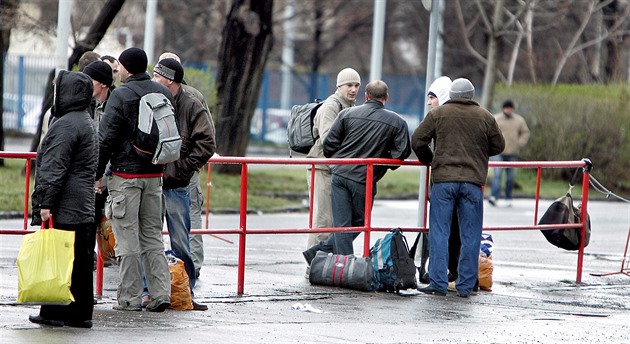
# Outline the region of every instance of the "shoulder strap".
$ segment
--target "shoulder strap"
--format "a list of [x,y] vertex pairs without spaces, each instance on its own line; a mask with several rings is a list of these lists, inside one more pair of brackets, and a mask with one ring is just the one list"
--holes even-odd
[[123,86],[128,88],[138,95],[141,98],[146,94],[142,89],[141,87],[133,83],[127,83],[123,85]]

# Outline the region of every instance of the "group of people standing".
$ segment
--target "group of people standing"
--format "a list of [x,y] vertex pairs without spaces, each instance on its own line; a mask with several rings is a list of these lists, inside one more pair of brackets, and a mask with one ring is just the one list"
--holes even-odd
[[[38,315],[28,316],[31,322],[55,326],[92,327],[93,297],[93,265],[96,229],[104,212],[111,220],[116,242],[116,254],[120,277],[115,310],[161,312],[170,306],[171,289],[170,274],[162,239],[162,229],[165,218],[174,254],[184,262],[192,294],[203,260],[203,248],[200,237],[189,237],[191,228],[201,228],[201,207],[203,200],[199,183],[199,171],[216,151],[215,130],[209,110],[199,91],[185,84],[183,67],[176,54],[166,53],[161,56],[151,75],[147,72],[148,64],[146,52],[138,48],[128,48],[117,59],[90,52],[81,57],[79,72],[61,71],[55,81],[55,94],[47,131],[41,142],[36,161],[36,178],[33,196],[33,226],[52,219],[53,228],[75,232],[74,258],[71,289],[76,300],[68,305],[43,305]],[[137,125],[141,97],[149,93],[161,94],[173,108],[182,142],[179,159],[165,165],[155,164],[135,152],[132,141]],[[207,310],[207,306],[193,301],[193,310]],[[119,76],[124,85],[115,87],[114,83]]]
[[[365,104],[354,107],[360,83],[360,76],[354,69],[346,68],[339,72],[337,79],[337,91],[327,98],[315,115],[313,122],[313,136],[316,140],[307,157],[316,158],[391,158],[403,160],[409,156],[412,148],[421,163],[431,167],[430,217],[428,286],[419,289],[423,294],[446,295],[451,281],[458,296],[467,297],[477,288],[478,260],[483,219],[483,190],[488,172],[488,161],[493,155],[513,162],[520,148],[527,142],[529,131],[522,117],[513,113],[514,104],[507,100],[503,107],[503,114],[495,116],[474,101],[475,88],[469,80],[462,78],[453,81],[446,76],[436,79],[430,87],[427,94],[430,111],[409,139],[406,122],[395,113],[383,107],[389,97],[386,84],[379,80],[370,82],[366,87]],[[314,188],[312,204],[313,228],[364,226],[366,165],[316,165],[316,169],[307,173],[310,188]],[[310,234],[306,250],[302,252],[307,264],[306,279],[309,275],[310,263],[318,251],[344,255],[353,254],[353,241],[360,232],[339,232]],[[494,172],[493,195],[489,201],[494,206],[500,194],[501,168]],[[374,169],[372,200],[377,191],[377,183],[389,167],[376,165]],[[510,200],[513,183],[513,170],[508,175],[506,198]],[[315,173],[315,185],[310,185],[311,173]]]

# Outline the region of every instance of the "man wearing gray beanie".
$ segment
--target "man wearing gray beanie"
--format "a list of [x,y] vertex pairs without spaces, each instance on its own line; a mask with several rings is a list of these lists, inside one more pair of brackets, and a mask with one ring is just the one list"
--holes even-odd
[[[334,94],[330,95],[318,109],[313,120],[312,134],[316,139],[313,146],[307,154],[307,158],[325,158],[322,146],[323,141],[338,114],[344,109],[354,107],[361,81],[359,73],[352,68],[344,68],[338,73],[336,83],[337,90]],[[326,228],[332,227],[333,221],[332,215],[331,182],[331,170],[329,165],[316,165],[312,171],[310,166],[307,170],[307,182],[309,189],[313,188],[312,228]],[[307,249],[327,239],[332,234],[328,233],[316,233],[308,235]],[[311,173],[314,173],[314,185],[311,185]],[[310,273],[307,267],[306,279]]]
[[[449,94],[451,99],[441,106],[432,109],[414,132],[411,141],[413,150],[422,164],[431,166],[432,190],[430,197],[429,252],[430,259],[429,270],[429,285],[418,290],[424,293],[445,296],[447,292],[448,282],[448,244],[452,216],[455,211],[459,214],[461,248],[456,286],[458,296],[466,298],[472,293],[478,277],[478,260],[483,220],[483,193],[482,188],[486,181],[489,157],[501,153],[506,145],[503,136],[493,115],[473,100],[475,89],[473,85],[468,79],[461,78],[453,81]],[[430,149],[429,144],[433,139],[435,143],[435,152]]]

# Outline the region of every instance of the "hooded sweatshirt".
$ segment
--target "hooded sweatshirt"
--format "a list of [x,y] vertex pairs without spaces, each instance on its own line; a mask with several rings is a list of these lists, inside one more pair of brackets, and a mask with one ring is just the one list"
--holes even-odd
[[431,93],[438,98],[439,105],[442,105],[450,99],[449,93],[452,82],[450,78],[446,76],[443,76],[436,79],[430,86],[428,91],[429,95]]

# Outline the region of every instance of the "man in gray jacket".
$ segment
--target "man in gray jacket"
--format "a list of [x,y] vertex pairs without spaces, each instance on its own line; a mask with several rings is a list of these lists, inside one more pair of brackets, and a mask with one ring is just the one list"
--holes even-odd
[[[334,122],[323,143],[323,152],[327,158],[389,158],[405,160],[411,153],[408,127],[405,121],[395,113],[384,108],[384,104],[388,99],[388,88],[385,82],[378,80],[369,83],[366,87],[366,103],[362,105],[342,111]],[[365,201],[367,165],[332,165],[332,187],[333,227],[364,226]],[[353,254],[353,240],[361,233],[357,232],[336,232],[329,238],[303,252],[305,258],[309,264],[317,251],[331,252],[344,255]],[[398,166],[374,166],[373,177],[373,198],[376,194],[376,184],[385,174],[388,169],[394,169]]]

